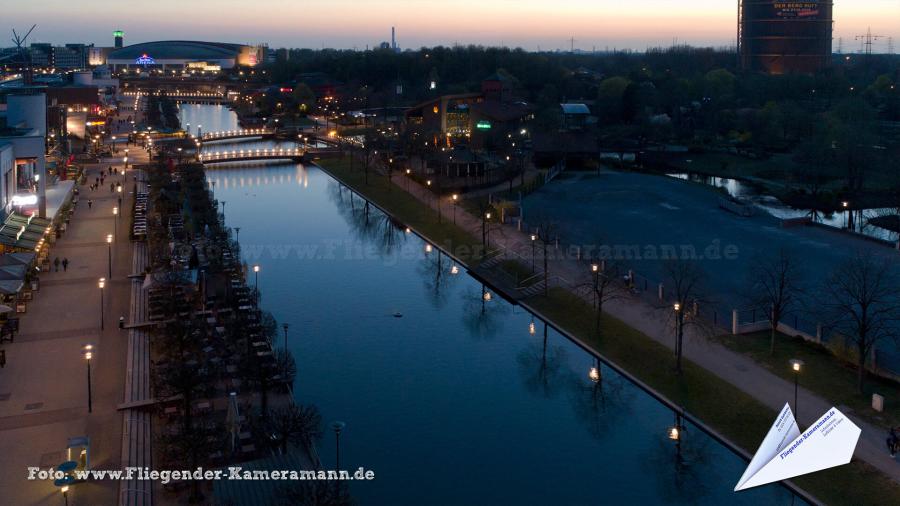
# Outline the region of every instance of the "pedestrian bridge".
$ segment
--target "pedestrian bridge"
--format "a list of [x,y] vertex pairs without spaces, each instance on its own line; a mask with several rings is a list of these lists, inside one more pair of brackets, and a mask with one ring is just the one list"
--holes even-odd
[[262,128],[245,129],[216,132],[205,133],[201,136],[200,140],[205,143],[220,141],[227,141],[257,138],[261,137],[264,138],[274,136],[276,131],[272,129]]
[[306,150],[295,148],[271,148],[269,149],[244,149],[215,151],[202,153],[198,155],[199,161],[203,164],[273,160],[285,160],[302,161],[306,155]]

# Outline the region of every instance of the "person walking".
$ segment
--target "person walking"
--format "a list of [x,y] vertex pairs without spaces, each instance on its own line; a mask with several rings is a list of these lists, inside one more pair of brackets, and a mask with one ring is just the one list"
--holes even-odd
[[0,368],[5,368],[6,362],[6,350],[0,350]]
[[60,259],[57,257],[55,257],[54,262],[55,272],[58,272],[60,264]]
[[900,439],[899,439],[895,428],[891,426],[888,437],[886,441],[888,448],[892,458],[895,456],[898,450],[898,445],[900,445]]
[[90,210],[92,207],[92,201],[90,198],[88,201],[88,206]]
[[67,272],[67,268],[69,264],[69,261],[67,257],[64,257],[63,261],[62,259],[62,264],[64,272]]

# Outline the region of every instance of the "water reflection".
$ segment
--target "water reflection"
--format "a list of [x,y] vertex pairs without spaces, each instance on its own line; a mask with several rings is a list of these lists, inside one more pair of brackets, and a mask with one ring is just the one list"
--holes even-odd
[[898,233],[870,224],[869,219],[885,216],[893,216],[898,214],[898,210],[891,208],[879,208],[854,211],[854,218],[850,220],[849,211],[841,212],[823,212],[811,209],[796,209],[786,205],[772,195],[763,194],[755,187],[736,179],[711,176],[695,173],[673,173],[666,176],[702,184],[725,190],[730,196],[750,202],[778,219],[811,218],[815,222],[837,228],[845,228],[852,222],[854,231],[876,238],[889,241],[897,241]]
[[531,339],[526,347],[518,353],[517,359],[523,378],[525,387],[528,392],[546,398],[556,397],[566,386],[567,377],[562,367],[567,364],[566,350],[560,345],[550,345],[548,325],[544,322],[542,336],[539,340]]

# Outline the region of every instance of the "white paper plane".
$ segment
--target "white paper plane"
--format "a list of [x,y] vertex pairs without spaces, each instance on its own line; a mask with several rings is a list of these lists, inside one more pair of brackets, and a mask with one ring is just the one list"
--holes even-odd
[[738,491],[779,481],[849,463],[862,430],[834,406],[804,432],[800,432],[790,406],[786,404],[770,429],[734,490]]

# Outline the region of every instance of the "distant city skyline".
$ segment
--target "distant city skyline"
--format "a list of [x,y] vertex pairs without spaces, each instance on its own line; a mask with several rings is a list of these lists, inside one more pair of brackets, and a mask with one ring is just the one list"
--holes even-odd
[[[6,39],[11,38],[11,29],[26,30],[34,23],[38,25],[28,42],[70,43],[81,42],[111,47],[114,29],[125,30],[125,44],[171,39],[254,43],[268,43],[270,47],[363,49],[390,40],[391,26],[397,27],[398,41],[401,48],[461,44],[519,47],[529,50],[570,49],[574,37],[574,47],[581,50],[636,49],[680,43],[698,46],[732,46],[736,39],[737,0],[696,0],[677,2],[670,0],[643,0],[626,4],[616,0],[569,0],[555,3],[532,0],[453,1],[419,0],[384,0],[378,1],[338,0],[316,3],[276,0],[253,2],[233,0],[160,0],[137,8],[131,3],[102,0],[71,1],[49,0],[38,3],[22,3],[4,14]],[[841,37],[844,52],[858,52],[861,43],[853,39],[871,27],[874,34],[893,37],[895,48],[900,42],[900,0],[835,0],[835,51]],[[878,41],[875,52],[886,52],[887,38]]]

